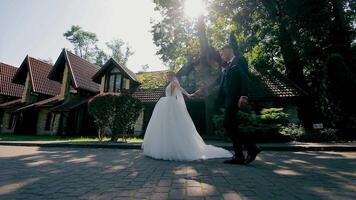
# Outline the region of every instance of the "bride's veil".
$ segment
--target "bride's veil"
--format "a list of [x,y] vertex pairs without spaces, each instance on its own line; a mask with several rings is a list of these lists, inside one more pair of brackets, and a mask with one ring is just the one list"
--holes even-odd
[[174,92],[177,98],[177,101],[181,104],[186,108],[186,105],[183,94],[180,88],[181,88],[179,81],[176,77],[174,81],[178,84],[179,90],[177,87]]

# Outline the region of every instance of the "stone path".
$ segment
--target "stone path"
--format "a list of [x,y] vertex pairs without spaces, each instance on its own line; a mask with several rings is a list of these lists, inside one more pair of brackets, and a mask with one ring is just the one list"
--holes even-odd
[[248,166],[234,166],[222,164],[222,160],[214,160],[194,162],[170,162],[151,159],[143,156],[141,150],[100,149],[78,148],[52,148],[0,146],[0,199],[37,199],[124,199],[245,199],[278,199],[282,200],[293,199],[311,200],[326,199],[356,199],[356,152],[263,152],[256,162]]

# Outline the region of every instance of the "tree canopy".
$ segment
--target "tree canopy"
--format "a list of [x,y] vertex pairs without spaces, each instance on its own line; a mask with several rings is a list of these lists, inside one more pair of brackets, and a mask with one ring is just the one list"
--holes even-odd
[[130,56],[134,54],[129,44],[120,39],[114,39],[111,41],[106,43],[106,47],[109,49],[109,53],[105,52],[102,48],[99,48],[97,44],[99,40],[98,39],[95,33],[83,30],[80,26],[74,25],[67,31],[63,35],[74,47],[74,53],[79,56],[89,61],[94,62],[99,66],[103,66],[107,60],[111,57],[121,64],[126,65],[127,62]]
[[[353,91],[346,92],[346,94],[337,98],[330,93],[330,87],[326,86],[330,80],[326,73],[331,55],[339,55],[338,59],[332,59],[332,62],[344,67],[338,68],[340,77],[333,79],[333,84],[343,88],[346,84],[353,87],[355,83],[350,79],[355,79],[356,75],[355,57],[355,30],[356,26],[355,11],[355,1],[347,0],[340,1],[336,0],[242,0],[233,1],[227,0],[206,0],[207,14],[204,18],[206,43],[216,49],[229,42],[232,38],[236,39],[239,51],[247,58],[250,67],[270,69],[276,69],[293,81],[301,88],[309,93],[309,97],[303,100],[300,106],[303,119],[310,124],[322,119],[326,125],[341,128],[356,128],[347,118],[351,118],[356,122],[356,113],[342,114],[346,112],[345,108],[355,107],[355,105],[342,106],[340,102],[347,102],[345,98],[353,98]],[[187,18],[184,14],[184,0],[155,0],[156,8],[162,16],[161,20],[154,22],[152,31],[155,43],[158,48],[157,54],[172,68],[178,68],[191,59],[197,56],[201,50],[201,39],[203,38],[199,32],[199,20]]]

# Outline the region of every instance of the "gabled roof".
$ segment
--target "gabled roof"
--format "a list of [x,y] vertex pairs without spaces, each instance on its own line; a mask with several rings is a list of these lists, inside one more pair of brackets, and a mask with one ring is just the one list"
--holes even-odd
[[18,68],[5,64],[0,62],[0,95],[8,96],[13,97],[21,97],[23,92],[24,86],[19,84],[12,83],[11,81],[16,72]]
[[80,97],[73,98],[68,101],[61,104],[52,108],[51,107],[51,111],[56,112],[64,112],[69,111],[82,105],[87,103],[91,97],[82,97],[78,96]]
[[261,99],[261,100],[266,99],[266,100],[271,99],[278,99],[293,98],[308,95],[305,91],[300,88],[293,82],[279,72],[273,69],[256,69],[252,68],[251,71],[252,73],[250,77],[250,87],[249,91],[251,98],[258,100]]
[[16,109],[16,111],[26,110],[27,109],[39,107],[52,107],[56,105],[57,105],[63,101],[64,100],[61,100],[59,95],[56,96],[36,102],[31,104],[25,105]]
[[1,105],[0,103],[0,108],[12,108],[17,106],[23,104],[21,101],[21,99],[16,99],[14,100],[2,103]]
[[63,49],[55,64],[53,68],[50,72],[48,76],[49,79],[59,82],[62,82],[65,64],[68,65],[70,72],[71,76],[72,86],[76,89],[80,89],[92,92],[99,92],[99,84],[95,83],[92,79],[94,75],[100,68],[99,66],[95,65],[80,57],[64,49]]
[[123,65],[118,63],[117,61],[112,58],[110,58],[98,72],[92,77],[95,82],[100,83],[101,83],[101,77],[104,76],[107,71],[107,70],[111,70],[114,67],[118,68],[120,71],[122,73],[127,76],[130,80],[137,82],[138,82],[138,80],[136,74],[129,69]]
[[27,74],[29,73],[30,79],[31,79],[32,87],[33,92],[46,95],[54,96],[60,93],[61,84],[57,82],[49,80],[47,77],[49,73],[52,68],[53,67],[49,64],[39,60],[28,56],[26,56],[26,57],[22,63],[14,76],[12,80],[13,83],[24,85],[26,81]]

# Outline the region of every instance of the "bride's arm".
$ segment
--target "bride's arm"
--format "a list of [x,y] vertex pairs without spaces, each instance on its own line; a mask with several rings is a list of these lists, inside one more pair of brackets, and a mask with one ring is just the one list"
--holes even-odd
[[189,97],[192,95],[190,94],[175,81],[174,81],[172,85],[172,90],[173,92],[176,87],[177,89],[181,90],[181,92],[185,95]]

